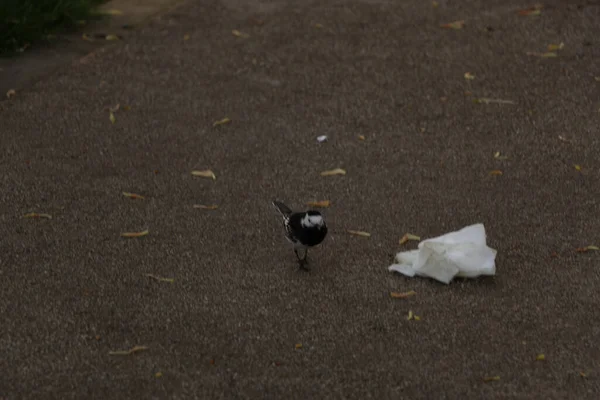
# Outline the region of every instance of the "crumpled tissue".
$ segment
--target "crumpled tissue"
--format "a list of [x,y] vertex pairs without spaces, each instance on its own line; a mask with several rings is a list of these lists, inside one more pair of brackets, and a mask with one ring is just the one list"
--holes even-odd
[[495,275],[495,259],[497,251],[487,246],[484,224],[478,223],[454,232],[447,233],[441,236],[424,240],[419,243],[418,250],[399,252],[396,256],[396,263],[387,268],[391,271],[395,271],[410,277],[417,276],[430,277],[448,285],[454,277],[474,278],[483,275]]

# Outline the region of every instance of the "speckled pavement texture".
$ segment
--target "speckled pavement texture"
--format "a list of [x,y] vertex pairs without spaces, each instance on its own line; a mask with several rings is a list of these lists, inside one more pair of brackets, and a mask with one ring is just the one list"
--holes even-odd
[[[600,252],[576,252],[576,248],[600,244],[600,155],[600,4],[590,1],[547,1],[539,16],[517,15],[532,4],[521,1],[440,1],[437,8],[427,1],[191,1],[152,22],[121,45],[92,54],[0,104],[0,399],[402,399],[597,399],[600,395]],[[388,273],[395,252],[415,248],[416,243],[397,244],[406,232],[430,238],[478,222],[485,223],[489,245],[498,250],[496,277],[442,284],[429,280]],[[331,233],[322,246],[311,252],[312,272],[300,272],[270,200],[277,197],[296,209],[313,200],[332,200],[332,206],[324,211]],[[548,44],[562,42],[565,47],[552,59],[526,53],[546,53]],[[108,352],[146,345],[147,350],[123,357]],[[189,172],[211,168],[217,180],[193,177]],[[346,168],[347,176],[321,177],[321,170]],[[411,299],[391,299],[390,291],[417,291]],[[476,104],[475,98],[505,99],[515,104]],[[21,218],[28,212],[51,213],[51,220]],[[147,237],[126,239],[121,232],[150,230]],[[443,29],[440,24],[465,19],[462,30]],[[347,229],[371,232],[371,238],[349,235]],[[193,209],[194,204],[218,204],[217,210]],[[111,124],[107,107],[122,105]],[[145,195],[143,200],[127,199],[123,191]],[[145,274],[175,279],[173,283],[156,281]],[[419,321],[405,319],[409,310],[423,318]],[[213,122],[227,117],[231,123],[213,127]],[[318,144],[315,137],[328,134],[329,142]],[[509,159],[493,158],[497,151]]]

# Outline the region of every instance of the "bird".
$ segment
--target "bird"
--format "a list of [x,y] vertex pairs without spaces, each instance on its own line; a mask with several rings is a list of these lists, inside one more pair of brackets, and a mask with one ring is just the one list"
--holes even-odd
[[[320,212],[314,210],[310,210],[302,212],[294,212],[282,202],[274,199],[272,203],[282,216],[286,239],[293,244],[294,252],[298,260],[300,269],[309,270],[308,265],[307,253],[309,248],[316,246],[323,242],[327,234],[328,229],[324,219]],[[300,258],[299,251],[304,250],[304,257]]]

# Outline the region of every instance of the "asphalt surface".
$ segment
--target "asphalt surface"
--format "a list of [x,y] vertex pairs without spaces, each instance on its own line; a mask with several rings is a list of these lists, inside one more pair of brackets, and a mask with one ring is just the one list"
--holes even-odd
[[[600,141],[600,5],[590,2],[546,2],[540,16],[519,16],[516,11],[533,5],[522,1],[441,1],[437,8],[423,1],[192,1],[147,25],[124,43],[93,54],[0,103],[0,399],[71,399],[225,398],[596,399],[600,395],[599,252],[576,252],[576,248],[599,244]],[[395,252],[416,247],[415,241],[400,247],[398,240],[405,232],[431,237],[483,221],[490,246],[498,250],[497,277],[444,284],[389,273]],[[312,272],[300,272],[270,201],[275,197],[298,209],[310,200],[332,200],[332,206],[324,211],[331,232],[322,247],[311,252]],[[549,43],[565,43],[554,59],[526,54],[545,51]],[[125,357],[108,353],[138,345],[149,349]],[[190,171],[211,168],[217,180],[192,177]],[[514,104],[475,104],[474,98],[510,99]],[[417,291],[411,299],[391,299],[390,291]],[[346,168],[346,176],[321,177],[321,170]],[[465,19],[462,30],[442,29],[440,24]],[[28,212],[50,213],[53,219],[23,219]],[[127,239],[119,234],[146,229],[149,236]],[[371,238],[348,235],[346,229],[369,231]],[[122,105],[111,124],[107,107]],[[142,194],[145,200],[128,200],[123,191]],[[217,204],[217,210],[194,209],[193,204]],[[173,283],[156,281],[145,274],[175,279]],[[232,122],[213,128],[213,122],[227,117]],[[409,310],[423,318],[419,321],[405,319]],[[329,135],[329,142],[318,144],[317,135]],[[234,28],[249,37],[233,36]]]

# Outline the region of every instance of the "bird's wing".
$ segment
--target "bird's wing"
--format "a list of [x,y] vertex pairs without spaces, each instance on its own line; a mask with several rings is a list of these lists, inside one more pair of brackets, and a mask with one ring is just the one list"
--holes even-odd
[[292,212],[292,210],[283,203],[277,200],[274,200],[272,203],[279,212],[285,217],[289,217],[289,216]]

